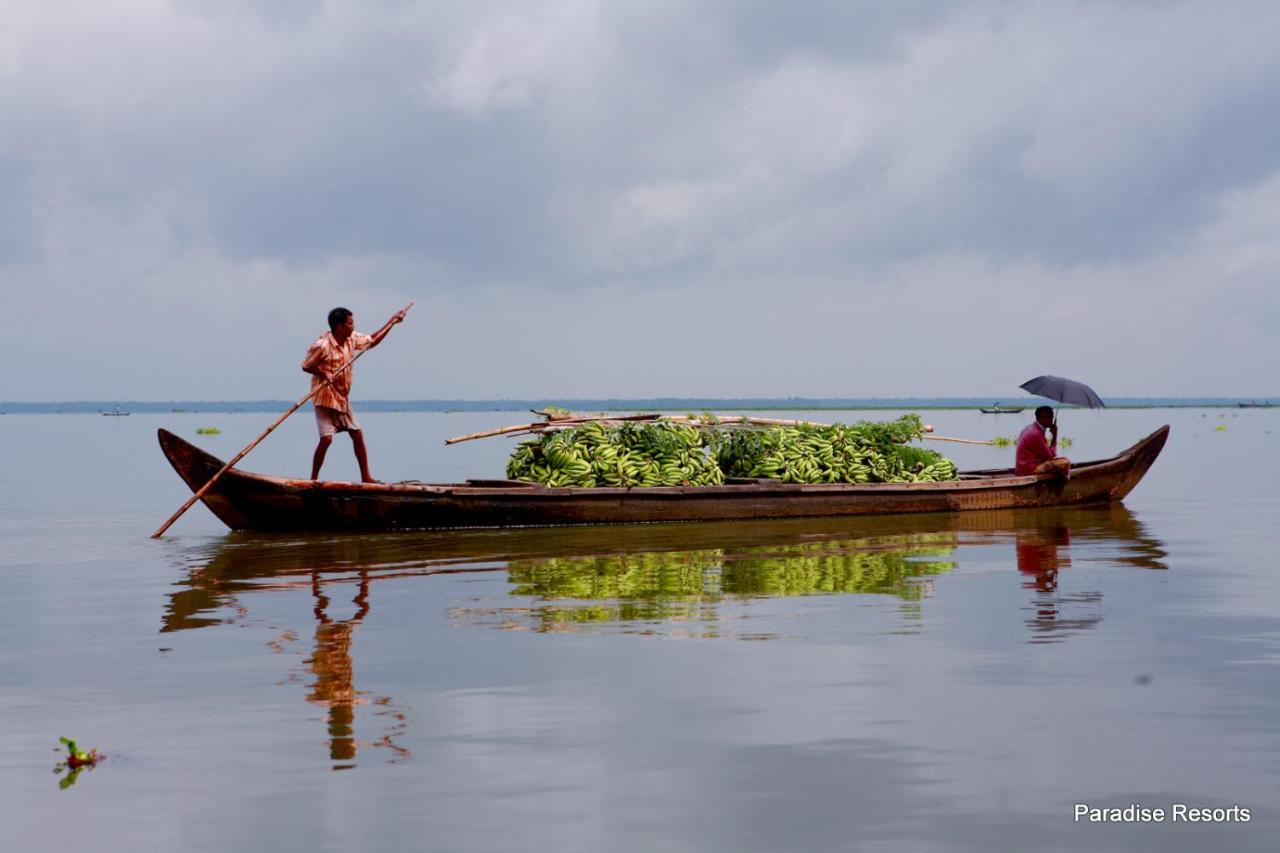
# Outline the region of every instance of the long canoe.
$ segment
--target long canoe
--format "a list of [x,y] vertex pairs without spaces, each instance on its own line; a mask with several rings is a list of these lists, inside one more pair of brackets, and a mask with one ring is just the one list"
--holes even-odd
[[[936,483],[890,484],[785,484],[773,479],[730,479],[724,486],[620,488],[556,488],[510,480],[474,480],[452,484],[399,483],[372,484],[280,478],[230,469],[201,500],[230,529],[252,531],[359,531],[711,521],[942,512],[1098,504],[1121,500],[1135,487],[1158,456],[1170,432],[1167,424],[1113,458],[1072,465],[1069,481],[1051,474],[1015,476],[1011,468],[962,472],[958,480]],[[193,492],[205,484],[225,463],[162,428],[158,440],[167,458]]]

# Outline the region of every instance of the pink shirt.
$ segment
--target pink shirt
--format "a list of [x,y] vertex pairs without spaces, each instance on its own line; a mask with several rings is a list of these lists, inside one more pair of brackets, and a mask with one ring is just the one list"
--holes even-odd
[[1044,434],[1044,430],[1037,422],[1033,422],[1023,429],[1017,441],[1015,461],[1015,475],[1022,475],[1033,474],[1039,465],[1056,457],[1056,440],[1052,445],[1047,443]]

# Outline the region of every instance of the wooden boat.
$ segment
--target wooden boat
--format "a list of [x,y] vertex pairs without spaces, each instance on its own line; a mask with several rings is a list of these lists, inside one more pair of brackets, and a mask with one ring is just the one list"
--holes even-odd
[[[775,480],[731,478],[724,486],[627,488],[556,488],[510,480],[475,480],[454,484],[395,483],[370,484],[278,478],[231,469],[201,499],[214,514],[233,530],[274,531],[358,531],[741,520],[963,511],[1095,504],[1121,500],[1135,487],[1158,456],[1170,432],[1167,424],[1115,457],[1073,465],[1068,482],[1050,474],[1015,476],[1011,468],[964,472],[954,482],[902,484],[785,484]],[[162,428],[158,433],[161,449],[193,492],[205,484],[225,463]]]
[[994,414],[1015,414],[1024,411],[1024,407],[1001,406],[998,402],[988,408],[986,407],[980,408],[981,413]]
[[104,416],[111,416],[115,417],[122,416],[127,416],[131,414],[129,411],[122,411],[118,404],[113,411],[103,411],[100,413]]

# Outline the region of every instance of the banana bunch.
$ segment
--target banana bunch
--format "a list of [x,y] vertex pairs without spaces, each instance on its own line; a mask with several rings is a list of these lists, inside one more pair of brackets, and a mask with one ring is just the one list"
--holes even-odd
[[923,435],[923,427],[918,415],[906,415],[894,422],[884,423],[861,422],[849,425],[780,427],[763,430],[723,432],[713,440],[717,461],[726,476],[778,479],[790,483],[934,482],[956,478],[955,464],[938,453],[902,444]]
[[573,428],[547,433],[517,445],[509,458],[506,471],[508,479],[528,480],[554,487],[640,487],[723,484],[723,475],[714,458],[705,451],[702,433],[695,428],[667,423],[625,424],[614,428],[591,422]]
[[912,414],[884,424],[866,421],[845,425],[703,430],[674,423],[630,423],[608,427],[593,421],[519,443],[508,459],[507,478],[531,481],[554,487],[632,487],[721,485],[725,476],[778,479],[787,483],[901,483],[942,481],[956,479],[956,464],[937,453],[904,444],[924,434],[920,416]]

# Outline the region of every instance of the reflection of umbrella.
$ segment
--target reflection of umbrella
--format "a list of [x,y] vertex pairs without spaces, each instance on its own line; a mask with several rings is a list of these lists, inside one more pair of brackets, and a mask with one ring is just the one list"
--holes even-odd
[[1102,408],[1106,405],[1097,394],[1087,385],[1072,380],[1050,375],[1043,375],[1025,382],[1020,387],[1033,394],[1062,403],[1090,408]]

